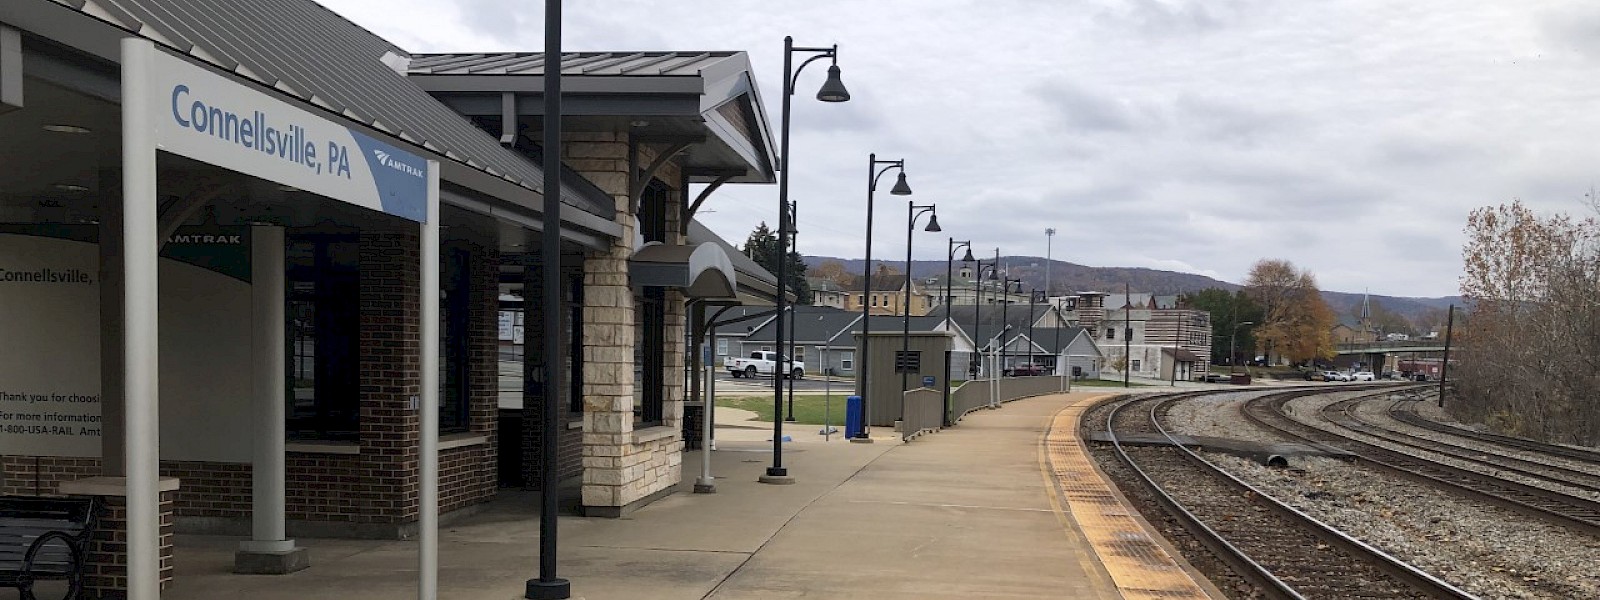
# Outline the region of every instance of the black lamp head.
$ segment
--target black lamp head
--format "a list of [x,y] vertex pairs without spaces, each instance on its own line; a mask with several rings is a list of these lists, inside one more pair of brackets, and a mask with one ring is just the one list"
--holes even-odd
[[938,232],[942,231],[938,223],[936,214],[931,214],[929,224],[925,227],[925,231],[930,232]]
[[975,262],[975,258],[972,253],[972,252],[969,246],[966,250],[965,255],[960,262],[966,263],[970,263]]
[[902,196],[911,195],[912,191],[909,187],[905,174],[902,170],[898,175],[897,180],[890,192],[893,195],[897,195]]
[[817,99],[826,102],[845,102],[850,100],[850,95],[840,77],[840,68],[835,64],[829,66],[827,79],[817,94]]
[[991,281],[999,281],[999,275],[997,266],[990,265],[990,273],[988,279]]

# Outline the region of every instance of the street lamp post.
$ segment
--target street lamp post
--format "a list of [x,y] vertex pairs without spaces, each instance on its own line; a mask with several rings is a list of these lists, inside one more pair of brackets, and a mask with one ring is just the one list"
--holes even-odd
[[[1009,328],[1008,312],[1010,301],[1009,297],[1011,293],[1013,283],[1017,284],[1020,292],[1021,279],[1002,278],[1001,294],[1000,298],[1002,302],[1002,332]],[[1008,346],[1007,341],[1003,336],[1000,341],[1000,352],[999,375],[1004,377],[1008,359]]]
[[997,266],[997,262],[986,265],[981,261],[976,261],[976,267],[973,272],[974,294],[974,314],[973,327],[971,333],[973,337],[974,351],[976,361],[971,369],[974,379],[979,377],[982,367],[982,347],[977,344],[981,340],[988,341],[980,334],[982,299],[982,283],[986,269],[992,273]]
[[1028,364],[1030,367],[1029,371],[1032,372],[1032,366],[1035,365],[1035,357],[1033,352],[1035,341],[1034,337],[1035,333],[1034,325],[1036,320],[1036,302],[1039,291],[1035,289],[1030,289],[1030,295],[1028,331],[1029,342],[1028,349]]
[[[947,250],[947,270],[945,282],[945,292],[943,300],[945,309],[945,325],[953,331],[954,325],[951,314],[953,299],[952,289],[953,265],[955,251],[960,248],[966,248],[966,253],[962,260],[965,265],[975,261],[971,251],[971,241],[955,241],[952,236],[948,239]],[[952,425],[950,410],[950,387],[949,383],[950,371],[949,361],[945,360],[944,380],[941,385],[943,405],[943,425],[947,427]]]
[[[908,201],[908,221],[906,251],[904,300],[901,307],[903,324],[901,360],[905,360],[909,353],[909,324],[912,286],[912,244],[916,220],[923,214],[930,214],[930,219],[924,231],[931,232],[942,231],[937,221],[935,205],[918,205],[913,201]],[[902,393],[908,389],[909,377],[909,369],[896,365],[902,376]]]
[[[798,255],[797,232],[797,203],[791,203],[789,207],[789,233],[792,247],[783,249],[783,261],[787,262],[788,254],[791,249]],[[797,307],[791,306],[788,315],[789,346],[786,353],[791,365],[796,363],[796,350],[795,327],[797,312]],[[794,386],[792,382],[788,387],[787,406],[788,411],[784,421],[789,422],[795,422],[794,412]],[[780,345],[779,349],[780,355],[779,366],[782,367],[782,357],[783,349]]]
[[870,339],[870,320],[869,299],[872,293],[872,229],[874,209],[874,194],[880,178],[892,169],[899,170],[896,182],[890,191],[890,195],[905,196],[913,194],[905,178],[904,159],[892,160],[878,160],[873,152],[869,157],[865,246],[865,258],[861,302],[862,320],[861,354],[856,362],[859,366],[857,377],[857,394],[862,400],[862,428],[851,441],[858,442],[870,442],[867,427],[870,404],[868,392],[869,388],[867,379],[870,362],[868,355]]
[[[784,87],[782,95],[781,132],[779,167],[779,231],[778,248],[785,253],[789,243],[789,213],[788,186],[790,169],[789,160],[789,146],[792,98],[797,77],[808,64],[824,58],[832,59],[827,78],[816,97],[823,102],[845,102],[851,98],[840,79],[840,70],[837,64],[837,47],[795,47],[791,36],[784,38]],[[774,369],[774,402],[773,463],[758,480],[763,483],[780,484],[792,484],[794,480],[782,465],[782,420],[775,416],[783,410],[784,370],[780,359],[778,367]],[[779,254],[777,266],[775,347],[781,352],[786,331],[783,317],[786,309],[786,254]],[[796,68],[792,66],[793,55],[797,52],[813,54]]]

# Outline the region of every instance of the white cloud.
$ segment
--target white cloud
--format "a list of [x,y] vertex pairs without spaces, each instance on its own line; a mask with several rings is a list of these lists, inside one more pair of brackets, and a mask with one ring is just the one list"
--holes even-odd
[[[778,118],[782,37],[793,34],[801,45],[840,44],[840,67],[855,99],[843,105],[823,105],[807,99],[823,75],[815,66],[802,75],[794,111],[791,195],[801,202],[801,249],[812,254],[859,256],[865,215],[862,173],[868,152],[906,160],[918,203],[937,202],[945,234],[918,234],[916,258],[938,258],[949,235],[1017,255],[1043,255],[1045,226],[1059,229],[1054,256],[1079,263],[1180,269],[1238,282],[1259,257],[1284,258],[1315,272],[1326,289],[1432,296],[1456,293],[1464,217],[1474,207],[1522,198],[1537,209],[1578,211],[1600,160],[1600,81],[1591,76],[1600,61],[1600,11],[1554,0],[1269,2],[1264,0],[970,0],[923,0],[778,2],[614,0],[566,3],[565,47],[572,50],[749,50],[772,119]],[[341,13],[412,51],[541,50],[541,4],[486,0],[324,0]],[[759,222],[776,214],[775,187],[727,187],[711,198],[706,223],[738,242]],[[904,257],[903,198],[879,197],[874,257]]]

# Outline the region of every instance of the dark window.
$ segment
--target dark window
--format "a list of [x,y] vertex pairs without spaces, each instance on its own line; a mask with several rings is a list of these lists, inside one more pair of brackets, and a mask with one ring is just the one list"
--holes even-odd
[[441,250],[440,347],[440,370],[439,427],[441,433],[466,431],[470,427],[471,319],[471,280],[470,275],[471,255],[465,248],[445,248]]
[[1116,333],[1114,328],[1107,328],[1105,336],[1107,340],[1112,340],[1116,339],[1115,334]]
[[568,385],[571,412],[583,413],[583,365],[582,358],[583,340],[582,335],[583,313],[583,276],[580,272],[570,276],[566,300],[568,305],[567,318],[564,325],[567,342],[566,349],[566,357],[569,368]]
[[286,262],[288,295],[286,316],[288,360],[287,434],[291,439],[314,439],[357,440],[359,436],[360,385],[359,292],[359,245],[355,234],[293,235],[287,243]]
[[640,343],[636,346],[635,417],[636,427],[647,427],[661,424],[664,406],[665,346],[665,289],[658,287],[646,287],[638,306],[640,318]]

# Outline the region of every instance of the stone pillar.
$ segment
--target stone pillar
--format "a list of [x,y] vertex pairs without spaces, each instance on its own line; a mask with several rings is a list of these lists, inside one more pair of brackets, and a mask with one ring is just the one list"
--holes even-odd
[[286,430],[285,422],[287,389],[285,298],[286,277],[284,229],[276,226],[256,226],[251,229],[252,357],[252,412],[255,423],[252,433],[252,539],[241,543],[235,557],[235,572],[255,574],[285,574],[306,568],[309,564],[305,550],[286,537]]
[[[584,263],[584,376],[586,384],[583,444],[584,473],[582,495],[585,514],[617,517],[666,493],[678,482],[683,444],[681,428],[684,395],[683,350],[686,313],[681,292],[667,291],[664,322],[664,400],[662,426],[642,431],[634,431],[634,354],[638,316],[628,275],[628,261],[633,253],[636,221],[630,194],[629,150],[625,135],[603,133],[574,136],[564,149],[568,164],[614,198],[617,219],[624,229],[608,250],[590,253]],[[666,213],[666,243],[681,243],[678,227],[678,203],[669,201]],[[650,164],[653,154],[647,149],[639,153],[637,168]],[[656,174],[662,181],[677,181],[675,167]]]

